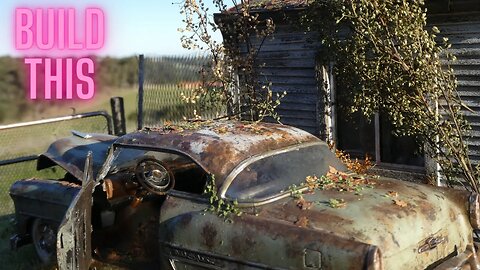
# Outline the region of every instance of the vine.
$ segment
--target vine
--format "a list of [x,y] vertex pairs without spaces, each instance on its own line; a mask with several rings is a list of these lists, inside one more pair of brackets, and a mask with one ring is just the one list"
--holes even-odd
[[[285,94],[274,93],[268,80],[260,81],[259,68],[262,64],[257,56],[262,47],[264,42],[276,29],[272,19],[268,18],[264,19],[260,18],[259,14],[252,12],[253,7],[249,1],[243,0],[239,2],[232,0],[230,10],[224,0],[211,0],[217,9],[217,14],[215,18],[203,0],[183,0],[180,13],[184,16],[185,27],[178,30],[184,34],[181,39],[183,47],[190,50],[200,50],[209,54],[212,59],[210,65],[203,68],[201,72],[203,84],[189,95],[184,96],[184,102],[199,102],[204,109],[218,107],[218,104],[227,104],[227,114],[220,117],[241,117],[245,120],[261,121],[264,117],[270,116],[279,122],[279,116],[275,111]],[[213,33],[221,31],[223,36],[223,42],[216,41]]]
[[450,45],[447,38],[440,39],[437,35],[441,32],[435,27],[427,31],[426,14],[423,0],[314,0],[301,22],[307,29],[318,32],[321,40],[328,52],[323,55],[332,56],[324,60],[336,62],[335,72],[339,83],[348,90],[349,95],[343,105],[351,113],[359,111],[369,119],[377,112],[387,117],[394,127],[396,134],[402,136],[413,136],[424,146],[426,154],[438,163],[449,185],[457,181],[459,175],[465,181],[459,181],[464,187],[479,192],[479,171],[471,164],[465,139],[468,134],[469,126],[461,111],[469,109],[461,100],[456,90],[457,85],[453,70],[448,65],[456,58],[448,52]]
[[225,218],[228,222],[231,215],[240,216],[242,213],[238,206],[238,202],[236,200],[232,202],[224,199],[219,196],[218,193],[215,181],[215,177],[212,173],[208,178],[207,185],[205,186],[204,193],[209,199],[209,207],[205,210],[214,213],[220,217]]

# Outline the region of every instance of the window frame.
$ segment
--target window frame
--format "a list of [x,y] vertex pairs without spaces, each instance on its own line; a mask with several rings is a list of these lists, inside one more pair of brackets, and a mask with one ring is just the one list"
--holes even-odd
[[[336,82],[333,70],[335,63],[333,61],[326,63],[317,63],[318,75],[325,102],[324,114],[325,132],[325,139],[330,143],[338,144],[337,102],[337,91]],[[423,153],[424,165],[422,166],[383,162],[381,152],[381,130],[380,115],[377,111],[374,116],[375,152],[375,164],[382,169],[391,169],[417,173],[425,173],[427,165],[427,156]]]

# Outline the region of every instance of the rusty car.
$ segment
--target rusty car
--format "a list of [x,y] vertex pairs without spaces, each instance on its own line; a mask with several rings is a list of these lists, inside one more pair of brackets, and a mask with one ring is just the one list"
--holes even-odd
[[300,129],[280,124],[227,121],[199,121],[144,129],[120,137],[73,132],[72,136],[56,141],[38,159],[38,170],[60,165],[67,172],[62,179],[25,179],[16,181],[9,190],[15,204],[17,232],[11,239],[12,249],[32,242],[42,261],[56,260],[59,269],[87,269],[94,260],[143,269],[257,269],[480,269],[474,231],[480,229],[480,199],[476,193],[366,175],[358,175],[349,171],[322,140]]

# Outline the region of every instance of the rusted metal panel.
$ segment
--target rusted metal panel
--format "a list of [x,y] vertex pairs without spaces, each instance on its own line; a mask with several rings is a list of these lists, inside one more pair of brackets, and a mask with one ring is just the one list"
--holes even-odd
[[47,151],[38,157],[37,169],[39,170],[56,165],[60,166],[79,180],[83,179],[86,154],[90,151],[94,154],[94,158],[92,162],[94,177],[97,173],[103,164],[109,148],[117,137],[104,134],[83,134],[83,138],[79,136],[72,136],[58,140],[51,144]]
[[293,127],[264,123],[251,124],[232,121],[220,121],[214,122],[208,121],[206,122],[187,123],[168,127],[147,129],[124,136],[117,140],[116,144],[120,144],[142,146],[155,146],[168,148],[177,150],[186,154],[203,166],[208,172],[213,173],[216,177],[218,186],[220,186],[227,174],[241,162],[248,157],[262,153],[271,150],[307,142],[319,140],[312,135],[302,130]]
[[[11,196],[15,206],[15,212],[17,216],[17,220],[22,220],[21,216],[35,217],[60,223],[64,216],[67,209],[75,196],[76,196],[80,189],[79,185],[56,180],[25,179],[17,181],[10,187],[10,196]],[[26,228],[26,226],[20,226],[20,228]]]
[[[204,266],[208,266],[214,269],[236,269],[244,267],[254,269],[308,269],[305,264],[305,253],[306,249],[319,252],[322,262],[322,269],[350,269],[364,263],[368,250],[371,245],[348,239],[348,236],[340,236],[328,231],[307,229],[298,226],[293,223],[277,219],[266,218],[252,214],[245,214],[239,217],[234,217],[230,223],[212,213],[203,213],[201,205],[191,205],[177,198],[169,197],[165,202],[165,210],[160,214],[161,220],[161,240],[164,261],[168,259]],[[334,258],[342,258],[336,262]]]
[[59,270],[88,270],[91,262],[91,239],[92,227],[91,222],[92,194],[95,183],[93,179],[93,163],[92,152],[89,152],[86,159],[82,187],[80,191],[75,198],[68,209],[61,224],[58,229],[57,238],[57,261]]
[[[319,190],[312,194],[304,194],[304,199],[311,204],[308,208],[299,207],[298,201],[294,198],[286,198],[273,203],[254,208],[243,208],[244,214],[239,217],[232,217],[232,222],[227,222],[213,213],[203,211],[208,205],[199,203],[193,203],[181,198],[170,196],[164,202],[160,216],[160,235],[163,263],[193,264],[214,269],[249,267],[253,269],[309,269],[305,262],[313,263],[311,256],[317,256],[322,269],[367,269],[366,264],[372,260],[369,256],[371,250],[376,248],[380,252],[384,269],[411,269],[423,269],[456,251],[463,252],[471,242],[472,236],[466,208],[468,192],[445,189],[413,184],[383,178],[370,180],[373,188],[365,189],[360,196],[350,192],[341,192],[334,190]],[[347,205],[343,208],[332,208],[327,201],[332,198],[343,199]],[[404,201],[407,205],[401,206],[395,203],[395,199]]]
[[[307,209],[300,209],[294,199],[274,206],[266,207],[259,211],[258,215],[271,219],[276,218],[293,222],[300,217],[305,217],[308,221],[305,227],[314,229],[327,230],[338,235],[347,236],[353,240],[378,246],[382,252],[385,269],[396,269],[395,265],[401,261],[403,269],[422,269],[456,250],[465,250],[467,244],[471,242],[471,229],[465,205],[469,194],[465,192],[456,193],[446,189],[432,189],[426,186],[385,179],[379,179],[371,182],[374,188],[362,190],[362,195],[346,192],[330,191],[319,191],[314,194],[305,194],[304,199],[308,202],[315,202]],[[421,252],[427,241],[432,238],[444,239],[437,247],[425,252]],[[328,204],[331,198],[342,200],[347,204],[344,208],[333,208]],[[402,206],[397,205],[393,200],[399,200],[407,203]],[[390,197],[391,193],[398,194]]]
[[[384,178],[362,177],[336,171],[343,170],[325,144],[311,134],[293,127],[264,123],[255,124],[232,121],[182,123],[156,128],[148,128],[122,137],[115,142],[116,150],[112,151],[99,178],[104,178],[104,199],[128,199],[114,206],[106,205],[104,209],[114,209],[116,222],[111,230],[102,227],[98,232],[96,241],[100,247],[97,254],[105,254],[113,246],[127,257],[151,259],[151,252],[160,257],[163,268],[206,269],[379,269],[380,265],[387,269],[424,269],[447,258],[455,265],[478,261],[468,246],[472,243],[472,220],[478,221],[476,206],[468,198],[478,198],[465,191],[431,187]],[[165,197],[147,193],[132,182],[136,166],[146,156],[164,161],[173,161],[195,167],[195,162],[208,172],[215,173],[219,198],[237,199],[243,214],[239,216],[228,215],[230,222],[213,211],[207,197],[195,192],[180,189],[169,191]],[[57,254],[59,269],[87,269],[91,258],[91,215],[93,182],[93,159],[90,151],[83,170],[82,187],[66,212],[57,236]],[[248,172],[246,180],[258,181],[259,176],[281,171],[280,167],[297,174],[292,176],[282,173],[292,180],[261,201],[263,195],[242,197],[239,192],[224,196],[239,172]],[[326,175],[329,184],[315,182],[318,186],[309,189],[310,185],[291,191],[292,183],[300,185],[311,172],[298,164],[308,167],[321,167],[315,175]],[[267,173],[251,174],[262,171],[249,169],[248,165],[261,160],[269,162],[260,165]],[[13,190],[26,192],[42,185],[19,185]],[[324,148],[325,152],[314,150],[318,156],[301,151],[312,146]],[[205,175],[201,173],[176,178],[176,183]],[[172,157],[175,153],[190,156],[186,163]],[[115,155],[123,150],[136,150],[139,156],[127,151],[125,156]],[[281,186],[288,180],[277,183],[265,177],[265,182]],[[332,199],[343,202],[341,207],[332,206]],[[280,163],[266,159],[277,156]],[[299,156],[278,156],[294,152]],[[312,162],[300,161],[304,156]],[[340,179],[340,175],[353,178]],[[322,172],[327,168],[331,170],[327,173]],[[293,164],[291,168],[284,163]]]

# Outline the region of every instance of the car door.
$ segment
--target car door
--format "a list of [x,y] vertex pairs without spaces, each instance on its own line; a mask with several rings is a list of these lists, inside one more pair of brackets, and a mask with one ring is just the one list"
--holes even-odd
[[92,230],[91,221],[92,193],[94,185],[93,172],[92,153],[89,152],[86,159],[81,191],[76,196],[67,210],[65,215],[58,229],[57,238],[57,261],[59,270],[88,270],[91,262],[91,234]]

